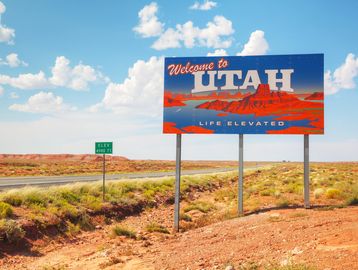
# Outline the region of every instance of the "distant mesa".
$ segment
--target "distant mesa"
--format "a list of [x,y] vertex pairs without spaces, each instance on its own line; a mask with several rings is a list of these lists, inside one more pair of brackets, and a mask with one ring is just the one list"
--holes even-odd
[[[102,160],[102,155],[88,154],[0,154],[0,161],[9,160],[22,160],[41,161],[56,162],[54,161],[75,162],[89,162]],[[126,158],[127,157],[109,155],[105,158],[108,160],[119,161],[126,161],[130,159]]]
[[305,100],[323,100],[324,98],[324,93],[322,92],[314,92],[314,93],[305,98]]

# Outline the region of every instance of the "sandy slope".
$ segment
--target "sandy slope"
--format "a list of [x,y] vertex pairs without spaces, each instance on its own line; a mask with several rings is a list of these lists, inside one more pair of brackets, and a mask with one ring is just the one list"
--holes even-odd
[[[133,240],[122,237],[109,238],[110,226],[95,231],[81,234],[77,239],[45,244],[39,243],[35,244],[36,253],[24,253],[2,258],[0,265],[0,269],[44,269],[49,266],[54,267],[46,269],[84,269],[88,270],[97,269],[224,269],[225,265],[230,264],[236,266],[253,263],[265,266],[272,263],[284,264],[291,263],[304,263],[315,266],[319,269],[358,269],[358,207],[350,207],[326,211],[297,209],[279,210],[262,213],[225,221],[174,235],[167,235],[138,231],[143,240]],[[140,223],[144,223],[154,218],[165,221],[172,220],[172,207],[143,212],[140,216],[132,217],[123,222],[135,226]]]

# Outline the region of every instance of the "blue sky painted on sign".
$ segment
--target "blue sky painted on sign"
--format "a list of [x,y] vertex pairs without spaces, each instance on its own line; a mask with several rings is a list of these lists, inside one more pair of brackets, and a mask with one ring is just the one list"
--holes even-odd
[[[358,160],[358,113],[356,109],[358,100],[357,76],[358,72],[358,34],[356,30],[358,1],[288,1],[205,1],[201,0],[173,1],[78,1],[40,0],[36,1],[0,0],[0,153],[94,153],[94,141],[114,141],[114,153],[132,158],[174,159],[175,135],[161,135],[162,126],[163,56],[247,55],[325,53],[325,136],[311,136],[311,156],[313,160]],[[302,136],[276,136],[259,135],[245,137],[245,157],[249,160],[302,160]],[[237,135],[188,135],[183,138],[183,159],[237,159]]]

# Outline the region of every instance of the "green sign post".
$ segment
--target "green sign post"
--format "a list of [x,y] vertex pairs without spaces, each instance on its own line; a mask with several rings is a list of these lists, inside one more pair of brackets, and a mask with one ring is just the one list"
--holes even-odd
[[105,174],[106,170],[105,159],[105,155],[108,154],[112,154],[113,152],[113,142],[95,142],[95,153],[98,154],[103,154],[103,201],[105,201]]

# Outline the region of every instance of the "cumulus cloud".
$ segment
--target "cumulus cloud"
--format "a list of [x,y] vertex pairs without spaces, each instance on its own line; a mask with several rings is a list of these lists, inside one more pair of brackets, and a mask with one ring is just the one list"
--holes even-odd
[[328,95],[334,94],[344,89],[352,89],[356,87],[355,79],[358,74],[358,57],[351,53],[349,53],[346,58],[344,63],[332,73],[330,69],[324,74],[325,94]]
[[0,1],[0,15],[4,13],[5,13],[6,9],[5,5]]
[[[105,91],[105,95],[102,101],[101,106],[116,113],[127,113],[130,111],[131,114],[147,115],[151,116],[158,115],[161,109],[162,105],[163,77],[164,61],[162,57],[152,57],[147,61],[139,60],[129,69],[127,78],[121,83],[109,83]],[[91,106],[91,109],[96,111],[100,105]]]
[[269,48],[268,42],[266,40],[264,31],[260,30],[255,30],[257,31],[252,32],[250,36],[249,40],[244,46],[243,50],[239,53],[237,55],[243,56],[250,55],[262,55],[266,54]]
[[107,80],[101,73],[97,71],[92,67],[88,65],[84,65],[81,63],[77,65],[72,68],[70,66],[70,62],[65,56],[60,56],[56,58],[55,64],[52,68],[52,77],[48,79],[52,85],[57,86],[66,87],[75,90],[84,90],[88,89],[89,83],[97,81],[102,79]]
[[20,66],[27,66],[29,65],[25,62],[19,59],[18,54],[14,53],[10,53],[12,54],[7,55],[4,61],[0,57],[0,65],[5,65],[9,66],[13,68]]
[[7,27],[1,23],[1,14],[5,13],[6,9],[5,5],[0,1],[0,43],[3,42],[10,44],[12,44],[15,36],[15,30]]
[[[21,74],[16,77],[0,74],[0,85],[9,85],[12,87],[20,89],[41,89],[63,87],[75,90],[87,90],[90,83],[93,83],[98,81],[109,82],[109,79],[100,72],[92,67],[81,63],[72,67],[70,65],[70,61],[64,56],[57,57],[54,65],[51,70],[51,77],[48,78],[42,70],[35,74],[32,73]],[[12,62],[14,59],[10,59]]]
[[9,85],[12,87],[20,89],[42,89],[46,87],[50,86],[47,80],[44,72],[41,71],[36,74],[31,73],[21,74],[16,77],[11,77],[7,75],[1,75],[0,73],[0,84],[4,84]]
[[201,3],[197,1],[191,6],[188,8],[195,10],[201,10],[206,11],[211,9],[217,6],[217,3],[213,1],[208,1],[208,0]]
[[77,109],[68,105],[63,102],[63,98],[59,96],[55,96],[52,92],[39,92],[29,98],[27,102],[23,104],[14,104],[9,107],[10,110],[24,112],[37,113],[48,114],[52,114],[66,111],[71,110]]
[[164,24],[159,21],[157,15],[156,17],[157,10],[158,12],[158,7],[157,3],[153,2],[151,4],[144,6],[142,10],[140,10],[138,14],[139,20],[139,24],[135,27],[132,29],[136,32],[143,37],[148,38],[146,37],[151,37],[158,36],[162,33]]
[[188,48],[191,48],[195,46],[201,46],[211,48],[227,48],[231,46],[232,42],[232,38],[230,37],[234,32],[231,21],[227,19],[223,16],[215,16],[213,21],[208,22],[205,28],[201,28],[194,26],[193,22],[189,21],[183,24],[177,24],[175,29],[173,28],[169,28],[153,43],[152,48],[158,50],[162,50],[170,48],[178,48],[183,45]]
[[211,53],[212,52],[207,53],[207,56],[226,56],[228,55],[226,51],[227,50],[222,49],[219,49],[215,50],[215,51]]

